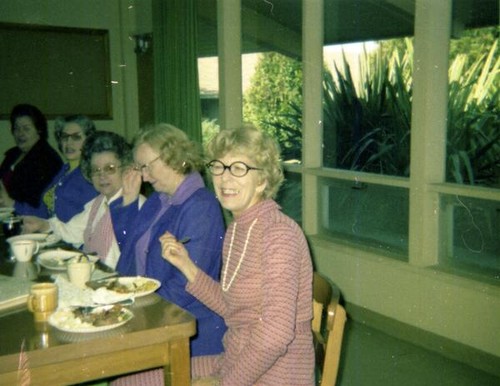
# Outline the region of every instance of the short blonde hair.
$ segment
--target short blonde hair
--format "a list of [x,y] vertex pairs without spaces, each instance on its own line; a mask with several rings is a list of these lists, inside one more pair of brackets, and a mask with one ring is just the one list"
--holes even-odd
[[134,138],[134,151],[142,144],[146,144],[158,152],[162,161],[178,173],[185,175],[195,171],[202,171],[204,164],[201,150],[201,146],[189,139],[185,132],[172,125],[164,123],[148,126],[141,129]]
[[266,182],[266,186],[262,194],[263,199],[274,198],[284,180],[280,157],[280,150],[277,141],[251,124],[246,124],[241,127],[236,129],[225,129],[220,131],[209,143],[206,150],[208,158],[207,162],[220,158],[229,153],[234,153],[244,155],[256,163],[252,166],[262,169],[261,173],[262,179]]

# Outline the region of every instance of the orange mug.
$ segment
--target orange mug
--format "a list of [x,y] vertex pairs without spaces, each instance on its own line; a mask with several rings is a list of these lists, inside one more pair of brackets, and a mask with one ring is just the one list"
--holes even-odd
[[52,283],[39,283],[31,285],[31,288],[27,303],[28,308],[34,315],[35,322],[42,322],[47,321],[50,315],[57,309],[58,303],[58,288],[56,284]]

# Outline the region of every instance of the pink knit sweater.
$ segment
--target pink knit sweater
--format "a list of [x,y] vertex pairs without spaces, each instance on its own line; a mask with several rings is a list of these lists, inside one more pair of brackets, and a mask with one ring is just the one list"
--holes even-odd
[[267,385],[271,386],[314,385],[314,354],[310,322],[312,318],[312,264],[306,240],[299,226],[279,210],[279,206],[273,200],[266,200],[251,207],[229,226],[225,239],[223,253],[223,265],[220,283],[214,281],[200,270],[193,283],[188,284],[186,289],[223,317],[228,327],[224,340],[225,352],[213,373],[222,377],[222,386]]

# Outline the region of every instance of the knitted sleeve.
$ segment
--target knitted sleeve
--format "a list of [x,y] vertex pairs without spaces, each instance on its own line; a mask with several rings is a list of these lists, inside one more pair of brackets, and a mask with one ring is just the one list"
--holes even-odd
[[219,282],[216,281],[200,269],[195,277],[195,281],[187,284],[186,289],[188,292],[197,298],[208,307],[215,312],[223,317],[225,314],[225,304],[223,300],[221,287]]

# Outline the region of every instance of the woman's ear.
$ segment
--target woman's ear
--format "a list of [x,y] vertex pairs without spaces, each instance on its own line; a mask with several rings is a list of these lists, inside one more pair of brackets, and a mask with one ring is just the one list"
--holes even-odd
[[257,193],[262,194],[267,186],[267,180],[263,179],[262,179],[258,186],[256,188]]

